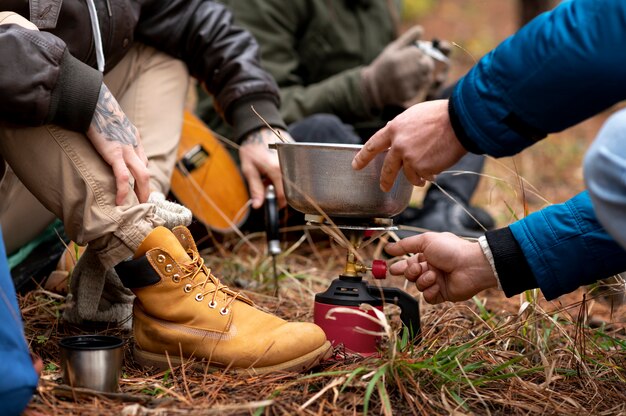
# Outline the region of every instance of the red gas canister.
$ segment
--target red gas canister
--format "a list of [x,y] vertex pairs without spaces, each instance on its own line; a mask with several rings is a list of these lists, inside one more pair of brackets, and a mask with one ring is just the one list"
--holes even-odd
[[[340,307],[363,311],[358,307],[362,304],[367,304],[382,311],[383,302],[397,304],[401,310],[400,316],[405,330],[409,331],[411,339],[419,337],[420,329],[419,305],[416,299],[400,289],[367,285],[360,276],[341,276],[333,281],[329,288],[324,292],[316,294],[314,306],[314,322],[323,329],[327,337],[334,346],[342,345],[349,352],[367,356],[378,353],[381,339],[379,335],[362,333],[356,329],[360,328],[372,332],[380,333],[383,329],[379,324],[363,316],[349,313],[332,313],[330,317],[328,312],[335,308]],[[369,314],[375,317],[375,313],[370,310]]]

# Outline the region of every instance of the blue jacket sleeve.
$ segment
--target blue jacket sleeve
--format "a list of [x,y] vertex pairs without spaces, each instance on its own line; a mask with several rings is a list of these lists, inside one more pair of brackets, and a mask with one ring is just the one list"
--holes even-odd
[[456,86],[450,102],[452,123],[461,142],[470,152],[487,154],[498,157],[513,155],[550,133],[563,130],[605,109],[626,97],[626,83],[623,78],[626,65],[626,0],[575,0],[564,2],[556,8],[539,16],[480,60]]
[[0,327],[0,354],[2,358],[0,362],[0,374],[4,375],[0,380],[0,415],[20,415],[24,411],[36,389],[38,382],[38,375],[34,369],[27,342],[24,336],[23,325],[15,291],[5,254],[5,248],[0,230],[0,294],[2,298],[0,302],[0,319],[2,323]]
[[585,191],[564,203],[552,205],[528,216],[510,225],[510,229],[533,273],[536,283],[548,300],[572,291],[582,285],[589,284],[599,279],[606,278],[626,270],[626,252],[607,233],[596,219],[588,193]]

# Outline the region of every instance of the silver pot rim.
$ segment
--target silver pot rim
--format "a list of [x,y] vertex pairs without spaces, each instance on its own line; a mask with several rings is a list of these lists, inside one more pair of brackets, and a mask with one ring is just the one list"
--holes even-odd
[[361,149],[365,145],[359,144],[323,143],[309,142],[288,142],[290,143],[282,142],[270,143],[269,146],[271,148],[276,148],[284,146],[309,147],[317,148],[334,149]]

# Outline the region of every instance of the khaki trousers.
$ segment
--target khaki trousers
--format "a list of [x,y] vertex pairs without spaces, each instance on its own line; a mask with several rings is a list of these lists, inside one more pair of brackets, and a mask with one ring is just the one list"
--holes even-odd
[[[135,195],[131,192],[122,205],[115,206],[116,187],[112,169],[102,159],[85,135],[52,125],[32,128],[6,124],[0,124],[0,155],[10,167],[0,187],[0,219],[8,254],[35,237],[57,217],[63,221],[67,235],[74,241],[82,245],[89,243],[107,269],[132,256],[145,236],[164,221],[154,215],[154,207],[150,204],[139,204]],[[115,68],[105,75],[104,81],[130,119],[138,129],[149,163],[152,189],[167,193],[182,126],[183,112],[189,77],[185,65],[181,62],[148,46],[137,44]],[[19,23],[26,27],[31,23],[14,14],[0,13],[0,23]],[[5,167],[0,163],[0,171]]]

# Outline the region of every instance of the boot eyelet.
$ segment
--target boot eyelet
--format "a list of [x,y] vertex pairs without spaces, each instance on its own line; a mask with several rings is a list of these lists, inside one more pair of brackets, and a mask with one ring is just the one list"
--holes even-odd
[[175,283],[179,283],[181,279],[180,280],[180,275],[178,274],[174,274],[172,277],[172,281]]
[[199,295],[198,293],[195,297],[196,301],[200,302],[201,301],[205,298],[204,297],[203,295],[199,293]]
[[173,265],[172,264],[168,264],[165,266],[165,270],[167,273],[171,273],[173,269]]
[[157,262],[162,263],[165,261],[165,256],[163,254],[159,254],[157,257]]
[[184,292],[188,293],[191,292],[192,288],[192,285],[190,284],[186,284],[184,288]]
[[217,303],[213,301],[212,301],[207,305],[211,308],[214,309],[217,305]]
[[223,315],[227,315],[229,313],[229,309],[225,308],[221,308],[223,309],[220,309],[220,314]]

